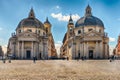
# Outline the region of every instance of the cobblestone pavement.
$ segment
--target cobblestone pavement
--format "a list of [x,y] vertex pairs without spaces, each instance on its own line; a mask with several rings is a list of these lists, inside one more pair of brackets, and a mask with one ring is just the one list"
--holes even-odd
[[120,61],[118,60],[111,62],[108,61],[110,60],[92,60],[80,61],[82,60],[77,61],[73,60],[69,61],[63,60],[44,60],[46,61],[40,60],[36,61],[34,64],[32,60],[12,60],[12,63],[8,63],[8,61],[5,62],[7,63],[2,63],[4,62],[0,61],[0,80],[120,80]]

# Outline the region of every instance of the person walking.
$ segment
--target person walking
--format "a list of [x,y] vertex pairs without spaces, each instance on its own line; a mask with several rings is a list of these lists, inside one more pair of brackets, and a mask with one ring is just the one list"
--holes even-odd
[[34,55],[33,60],[33,62],[36,63],[36,57]]

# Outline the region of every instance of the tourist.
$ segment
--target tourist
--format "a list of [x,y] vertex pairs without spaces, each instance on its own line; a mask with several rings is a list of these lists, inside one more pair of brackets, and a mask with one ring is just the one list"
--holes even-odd
[[82,55],[82,60],[83,62],[84,58]]
[[34,64],[36,61],[36,57],[34,55],[33,60]]

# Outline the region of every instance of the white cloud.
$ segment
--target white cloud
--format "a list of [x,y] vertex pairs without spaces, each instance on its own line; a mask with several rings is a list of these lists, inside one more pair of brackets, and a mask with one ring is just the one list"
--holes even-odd
[[60,53],[60,48],[62,44],[62,41],[57,41],[57,43],[55,43],[55,47],[57,51],[58,56]]
[[62,44],[62,41],[57,41],[57,43]]
[[[60,21],[68,21],[70,17],[70,15],[63,15],[62,13],[54,14],[56,13],[51,13],[51,16],[56,19]],[[72,18],[74,22],[75,21],[79,19],[81,17],[77,14],[72,14]]]
[[109,37],[110,42],[114,42],[115,40],[115,38]]

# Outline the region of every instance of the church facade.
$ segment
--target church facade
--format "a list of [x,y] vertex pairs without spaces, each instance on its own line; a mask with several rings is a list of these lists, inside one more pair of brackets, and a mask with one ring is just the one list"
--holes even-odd
[[74,23],[72,19],[72,18],[71,14],[70,17],[67,27],[67,32],[65,34],[63,41],[63,43],[60,49],[60,57],[63,58],[73,59],[85,57],[88,59],[107,59],[109,56],[109,39],[107,35],[108,34],[104,32],[105,28],[103,22],[98,18],[92,15],[91,9],[92,10],[90,6],[88,4],[87,8],[86,6],[85,15],[78,20],[74,26]]
[[16,29],[16,33],[12,33],[12,35],[9,40],[8,47],[8,55],[10,55],[14,56],[19,59],[33,59],[33,57],[36,57],[38,59],[47,59],[53,57],[57,57],[56,48],[55,50],[54,40],[51,32],[51,28],[52,26],[48,19],[48,17],[44,23],[43,23],[36,18],[34,12],[35,11],[31,8],[30,12],[28,16],[28,18],[26,18],[22,20],[21,20]]

